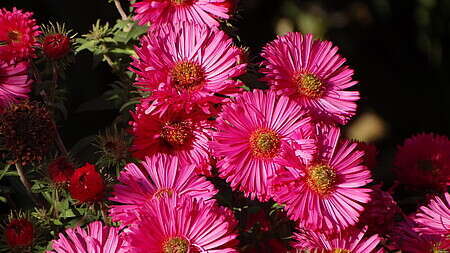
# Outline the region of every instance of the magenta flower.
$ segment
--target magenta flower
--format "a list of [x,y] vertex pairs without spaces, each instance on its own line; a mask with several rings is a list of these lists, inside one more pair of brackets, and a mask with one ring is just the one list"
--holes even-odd
[[11,63],[11,64],[0,60],[0,111],[11,103],[15,103],[20,99],[28,98],[28,94],[31,90],[31,85],[32,81],[28,75],[28,62]]
[[156,100],[153,105],[157,111],[163,112],[172,107],[189,112],[199,110],[209,114],[214,110],[214,104],[229,100],[225,97],[214,95],[217,93],[223,95],[235,95],[242,83],[234,79],[245,73],[246,65],[238,63],[242,51],[233,45],[232,40],[224,32],[214,29],[184,23],[182,24],[162,26],[141,39],[141,47],[136,49],[137,58],[132,63],[132,70],[138,75],[136,85],[152,92],[150,99]]
[[286,35],[278,37],[275,41],[270,42],[263,50],[262,55],[265,59],[262,63],[264,67],[261,71],[267,75],[262,79],[267,81],[271,89],[275,90],[280,94],[284,94],[297,101],[311,111],[312,115],[319,119],[329,122],[336,122],[344,125],[355,113],[357,106],[355,102],[360,99],[358,91],[350,91],[344,90],[357,84],[357,82],[352,80],[353,70],[344,64],[346,60],[337,54],[338,48],[333,46],[331,42],[325,41],[313,40],[312,34],[304,35],[300,33],[290,33]]
[[0,46],[0,59],[7,62],[27,60],[32,57],[34,57],[34,47],[40,46],[37,38],[41,33],[39,30],[39,26],[36,25],[36,21],[32,18],[33,14],[32,12],[26,12],[13,8],[13,10],[9,11],[5,9],[0,9],[0,42],[5,43]]
[[[377,235],[373,235],[368,238],[364,238],[367,228],[363,228],[362,230],[350,229],[333,235],[329,235],[318,232],[308,231],[303,231],[295,235],[294,237],[297,241],[294,245],[295,248],[299,250],[310,250],[309,252],[320,253],[367,253],[380,253],[385,251],[376,248],[382,239]],[[297,251],[302,252],[304,251]]]
[[450,239],[441,235],[437,235],[421,234],[415,231],[416,223],[408,218],[406,221],[400,223],[393,229],[391,238],[395,244],[402,252],[415,253],[421,253],[428,252],[433,253],[448,252],[450,249]]
[[424,133],[412,137],[406,140],[403,145],[398,147],[398,151],[395,157],[393,171],[397,176],[398,180],[402,183],[414,188],[423,189],[432,189],[438,191],[445,192],[450,184],[450,141],[447,136],[442,136],[430,133],[429,135]]
[[228,14],[232,9],[232,5],[228,3],[233,0],[143,0],[141,1],[137,1],[134,5],[136,14],[134,18],[140,25],[144,25],[148,23],[155,25],[170,23],[188,22],[208,26],[219,26],[218,18],[226,19],[230,18]]
[[201,164],[210,159],[208,147],[209,136],[208,123],[204,120],[199,119],[194,113],[188,114],[183,111],[173,112],[168,111],[162,115],[155,112],[151,112],[147,113],[149,106],[144,102],[136,106],[136,113],[132,113],[134,120],[131,124],[132,128],[131,133],[134,137],[133,143],[131,149],[134,157],[143,160],[147,156],[151,157],[157,154],[166,154],[176,156],[182,161],[188,164]]
[[196,174],[196,166],[192,165],[182,165],[177,157],[173,157],[159,154],[145,160],[139,167],[132,163],[128,164],[121,173],[118,179],[120,183],[114,186],[113,196],[109,199],[122,205],[113,205],[109,211],[114,221],[119,221],[123,224],[132,224],[136,219],[136,215],[148,199],[169,197],[175,194],[180,196],[185,195],[201,200],[206,201],[212,199],[217,192],[213,185],[203,177]]
[[234,102],[225,105],[217,120],[216,131],[211,143],[212,153],[219,158],[217,165],[221,177],[230,182],[233,189],[242,191],[248,196],[264,201],[270,198],[268,183],[268,178],[272,176],[278,166],[274,161],[280,154],[282,144],[286,142],[293,135],[295,130],[308,123],[310,119],[304,117],[304,112],[301,107],[284,96],[278,96],[272,91],[265,92],[260,90],[256,90],[252,92],[247,92],[236,98]]
[[434,197],[427,206],[422,206],[416,216],[414,220],[417,224],[416,231],[424,234],[433,235],[440,235],[450,237],[450,194],[445,192],[445,198]]
[[100,220],[89,224],[85,230],[80,227],[66,229],[64,233],[59,233],[59,239],[52,241],[52,251],[47,251],[47,253],[99,253],[123,253],[127,252],[125,247],[127,245],[123,237],[119,232],[119,228],[104,226]]
[[128,236],[131,247],[131,252],[138,253],[184,252],[237,253],[234,247],[237,243],[236,239],[237,235],[234,231],[237,223],[232,215],[232,213],[216,206],[214,202],[196,201],[198,200],[188,197],[179,197],[174,195],[170,198],[155,198],[146,203],[139,217],[139,222],[134,226],[130,227],[130,232]]
[[395,221],[396,216],[400,214],[401,211],[394,199],[392,197],[390,193],[386,192],[381,189],[381,185],[376,185],[371,187],[372,191],[370,195],[372,200],[364,205],[364,210],[361,214],[358,224],[360,228],[367,226],[368,228],[367,234],[370,235],[374,234],[378,234],[383,237],[385,237],[391,231]]
[[273,198],[277,203],[285,204],[288,215],[306,229],[322,232],[334,232],[342,230],[355,224],[364,208],[362,204],[369,202],[371,190],[362,187],[371,181],[371,173],[363,164],[364,151],[357,150],[357,144],[346,140],[339,139],[340,133],[339,129],[334,127],[324,132],[324,127],[319,127],[316,134],[318,150],[317,154],[310,160],[298,155],[298,151],[295,146],[285,145],[283,157],[278,162],[284,166],[276,174],[272,181]]

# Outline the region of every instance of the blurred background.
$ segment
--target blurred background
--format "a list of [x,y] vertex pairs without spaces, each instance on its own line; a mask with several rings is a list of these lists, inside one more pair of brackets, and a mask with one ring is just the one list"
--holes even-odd
[[[349,137],[376,143],[380,151],[380,167],[387,171],[397,145],[402,143],[405,138],[420,132],[433,132],[450,136],[450,53],[449,49],[450,21],[450,0],[341,0],[337,1],[299,0],[241,0],[236,24],[244,46],[250,47],[252,59],[257,60],[262,46],[279,35],[292,31],[299,31],[313,34],[319,38],[330,40],[340,48],[340,53],[348,59],[348,63],[356,72],[355,78],[361,83],[357,86],[362,95],[358,113],[346,128],[346,133]],[[109,110],[99,112],[75,112],[79,105],[100,95],[116,77],[112,75],[108,66],[103,64],[93,68],[91,55],[84,52],[77,56],[77,61],[70,72],[66,82],[70,90],[68,100],[69,115],[67,121],[62,124],[63,139],[69,147],[83,137],[94,134],[110,124],[117,112]],[[113,5],[106,0],[80,1],[42,0],[38,1],[24,0],[2,0],[0,6],[10,8],[14,6],[34,12],[38,22],[57,21],[65,22],[80,35],[86,33],[98,18],[113,24],[119,16]],[[128,6],[128,0],[123,0],[123,5]]]

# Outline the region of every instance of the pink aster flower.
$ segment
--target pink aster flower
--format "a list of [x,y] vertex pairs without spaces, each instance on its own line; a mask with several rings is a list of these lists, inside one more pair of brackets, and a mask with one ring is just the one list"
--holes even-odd
[[424,253],[447,252],[450,250],[450,238],[438,235],[434,235],[420,234],[413,229],[418,225],[413,221],[408,218],[406,221],[397,224],[393,229],[391,238],[393,241],[402,252],[415,253]]
[[445,192],[445,200],[443,197],[442,199],[437,196],[431,200],[429,204],[425,206],[420,207],[420,211],[416,215],[414,221],[418,224],[416,231],[424,234],[435,235],[440,235],[450,237],[450,194]]
[[336,122],[344,125],[355,113],[357,106],[355,101],[359,100],[359,92],[344,90],[357,84],[357,82],[352,80],[353,70],[344,64],[346,59],[337,54],[338,48],[333,46],[331,42],[325,41],[313,40],[312,34],[304,35],[300,33],[288,33],[287,35],[278,37],[275,41],[270,42],[263,50],[262,55],[265,60],[261,63],[265,66],[261,71],[267,75],[262,79],[267,81],[271,88],[282,94],[286,95],[294,99],[310,110],[315,117],[328,122]]
[[423,189],[432,189],[443,192],[447,191],[447,188],[450,184],[450,141],[447,136],[442,136],[430,133],[431,134],[420,134],[412,137],[406,140],[403,145],[398,147],[398,151],[395,158],[393,171],[397,176],[398,180],[402,183],[414,188]]
[[184,23],[175,25],[166,25],[142,38],[140,48],[136,48],[137,57],[132,64],[132,70],[138,75],[136,85],[152,92],[151,99],[156,100],[153,105],[157,111],[166,111],[168,107],[173,107],[190,112],[197,109],[210,114],[214,104],[228,101],[226,97],[214,95],[218,93],[225,95],[235,95],[242,83],[234,79],[245,72],[246,64],[239,64],[241,50],[234,46],[231,39],[224,32],[214,29]]
[[13,7],[13,11],[9,11],[5,9],[0,9],[0,41],[4,44],[0,46],[0,59],[9,62],[13,60],[19,61],[27,59],[34,56],[34,47],[39,46],[39,43],[36,38],[41,34],[35,20],[32,17],[33,13],[29,12],[24,12]]
[[152,156],[159,153],[167,154],[179,157],[181,161],[198,165],[205,162],[210,157],[208,148],[209,124],[205,121],[200,119],[194,114],[188,114],[184,111],[172,112],[167,112],[161,115],[155,112],[149,112],[146,102],[138,105],[135,113],[131,113],[135,121],[129,123],[133,126],[131,132],[134,137],[133,143],[131,149],[134,157],[143,160],[147,156]]
[[229,19],[229,13],[232,9],[232,4],[230,3],[235,1],[233,0],[143,0],[141,1],[137,1],[134,5],[136,14],[134,18],[141,26],[149,23],[157,25],[161,24],[187,22],[208,26],[219,26],[218,18]]
[[299,151],[289,145],[283,147],[284,156],[278,162],[284,166],[276,174],[272,181],[273,198],[277,202],[286,205],[287,214],[294,220],[299,222],[301,226],[307,229],[323,232],[335,232],[346,228],[355,224],[364,208],[362,204],[369,202],[371,190],[362,187],[371,181],[371,173],[363,164],[364,152],[357,149],[357,144],[346,140],[339,140],[340,130],[333,127],[325,132],[323,127],[317,127],[317,139],[318,153],[311,159],[296,155]]
[[242,191],[248,196],[264,201],[270,198],[268,183],[268,178],[272,176],[278,166],[274,160],[280,155],[280,146],[293,136],[295,130],[301,128],[308,123],[310,119],[304,117],[304,110],[293,101],[284,96],[278,96],[272,91],[265,92],[261,90],[244,93],[233,102],[225,105],[217,120],[216,131],[211,143],[212,153],[219,158],[217,165],[221,177],[230,182],[233,189]]
[[132,224],[136,218],[136,214],[142,207],[147,200],[154,198],[159,198],[171,196],[175,194],[180,196],[185,195],[204,201],[212,199],[217,192],[213,185],[203,177],[196,174],[196,167],[193,165],[182,165],[177,157],[158,154],[150,158],[147,157],[145,162],[142,162],[141,167],[131,163],[127,165],[120,175],[118,179],[120,183],[114,186],[113,196],[109,199],[123,205],[113,205],[109,211],[114,221],[119,221],[123,224]]
[[[363,228],[362,230],[352,229],[331,235],[324,234],[319,232],[307,231],[303,231],[295,235],[294,238],[298,241],[294,245],[298,250],[311,250],[307,252],[324,253],[328,253],[332,252],[341,253],[380,253],[385,251],[376,248],[381,241],[378,235],[373,235],[368,238],[365,235],[367,228]],[[302,252],[304,251],[297,251]]]
[[187,197],[179,197],[175,195],[168,198],[155,198],[146,203],[139,217],[139,222],[134,226],[130,227],[130,232],[128,236],[131,247],[131,252],[140,253],[183,252],[235,253],[239,252],[235,248],[237,235],[234,231],[237,223],[229,212],[217,206],[212,202],[206,202]]
[[59,239],[52,241],[52,251],[47,251],[47,253],[94,253],[123,253],[127,252],[125,249],[127,245],[123,237],[119,232],[119,228],[104,226],[100,220],[89,224],[85,230],[80,227],[66,229],[64,233],[59,233]]
[[28,98],[28,94],[31,90],[31,85],[32,81],[28,75],[28,62],[11,63],[11,64],[0,60],[0,109],[7,107],[10,103],[14,103],[21,99]]
[[374,191],[371,191],[371,200],[364,205],[365,208],[361,215],[358,223],[358,227],[362,228],[366,226],[368,227],[367,234],[371,235],[374,234],[378,234],[384,237],[386,235],[391,231],[395,221],[395,217],[401,213],[401,211],[394,199],[392,198],[391,194],[382,190],[380,185],[376,185],[370,188]]

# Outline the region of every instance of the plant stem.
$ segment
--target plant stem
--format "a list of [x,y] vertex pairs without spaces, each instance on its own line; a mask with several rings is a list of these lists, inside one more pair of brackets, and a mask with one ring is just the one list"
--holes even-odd
[[122,19],[123,20],[127,20],[128,18],[128,17],[121,5],[120,0],[114,0],[115,5],[118,11],[119,12]]
[[27,193],[32,200],[36,203],[37,201],[34,195],[32,194],[31,189],[31,185],[26,176],[20,163],[21,162],[18,162],[14,165],[16,165],[16,168],[19,175],[19,177],[22,183],[26,189]]
[[59,149],[63,154],[66,157],[68,157],[68,152],[64,144],[57,128],[56,124],[52,118],[52,123],[56,136],[56,143]]

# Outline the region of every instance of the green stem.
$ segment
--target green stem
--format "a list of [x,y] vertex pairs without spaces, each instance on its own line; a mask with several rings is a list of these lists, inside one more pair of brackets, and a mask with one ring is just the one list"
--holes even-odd
[[36,203],[37,202],[35,197],[32,193],[31,189],[31,185],[26,176],[20,163],[18,161],[16,164],[16,168],[19,175],[19,177],[27,192],[27,193],[32,200]]

